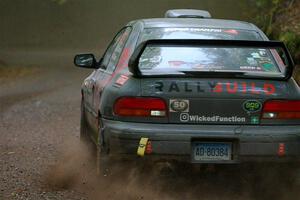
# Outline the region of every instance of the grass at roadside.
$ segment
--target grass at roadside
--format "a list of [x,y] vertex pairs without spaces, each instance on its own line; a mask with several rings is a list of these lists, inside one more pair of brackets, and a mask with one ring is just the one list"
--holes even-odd
[[1,62],[0,65],[0,83],[4,82],[5,81],[18,79],[19,78],[23,78],[29,76],[38,74],[41,70],[40,67],[36,66],[10,66],[6,64],[3,62]]

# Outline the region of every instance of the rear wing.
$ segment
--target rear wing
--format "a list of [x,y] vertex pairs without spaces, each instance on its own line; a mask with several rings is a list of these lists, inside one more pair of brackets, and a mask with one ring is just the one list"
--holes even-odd
[[[148,40],[139,44],[133,53],[129,61],[128,67],[130,72],[136,77],[170,77],[173,75],[143,75],[139,68],[139,64],[140,58],[147,46],[157,46],[172,47],[176,46],[187,47],[214,47],[226,48],[224,47],[233,48],[265,48],[276,49],[280,48],[284,55],[285,65],[286,69],[283,77],[269,77],[266,79],[271,79],[278,80],[286,80],[290,79],[293,73],[294,63],[292,58],[286,46],[283,42],[277,41],[259,41],[237,40],[218,40],[194,39],[160,39],[156,40]],[[251,77],[254,78],[261,79],[265,79],[267,77]]]

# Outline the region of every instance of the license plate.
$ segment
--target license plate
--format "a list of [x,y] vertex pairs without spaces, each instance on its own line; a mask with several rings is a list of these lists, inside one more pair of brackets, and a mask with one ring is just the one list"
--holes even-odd
[[197,143],[193,143],[193,157],[194,161],[228,161],[232,159],[232,143],[212,142],[195,142]]

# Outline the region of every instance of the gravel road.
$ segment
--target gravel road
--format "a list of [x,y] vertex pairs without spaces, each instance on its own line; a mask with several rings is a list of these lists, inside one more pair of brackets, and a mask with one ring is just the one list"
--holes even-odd
[[[203,200],[234,199],[246,200],[255,199],[298,199],[300,194],[298,190],[299,186],[290,181],[282,183],[277,179],[277,175],[268,169],[259,171],[265,178],[257,178],[256,172],[241,173],[231,168],[218,170],[209,167],[199,168],[194,168],[188,165],[169,163],[144,163],[135,169],[120,166],[119,173],[111,177],[96,177],[93,163],[84,147],[79,142],[80,90],[81,81],[90,71],[73,67],[71,63],[58,63],[54,64],[50,61],[42,66],[38,65],[11,67],[11,71],[5,71],[5,67],[0,68],[4,70],[0,74],[0,200],[19,199],[31,199],[35,200],[44,199],[58,200],[67,199],[199,199]],[[131,172],[123,174],[123,170]]]

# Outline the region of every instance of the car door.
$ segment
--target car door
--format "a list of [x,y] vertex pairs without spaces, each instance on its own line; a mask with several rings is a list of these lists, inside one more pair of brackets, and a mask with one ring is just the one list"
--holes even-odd
[[[105,87],[110,81],[114,73],[116,67],[123,50],[131,31],[131,27],[126,27],[119,31],[118,33],[110,44],[108,48],[103,57],[102,61],[100,65],[101,67],[96,71],[95,76],[95,81],[93,89],[93,98],[92,102],[93,118],[90,122],[91,127],[95,130],[99,130],[98,129],[98,120],[99,106],[102,92]],[[97,133],[97,131],[93,132]]]

